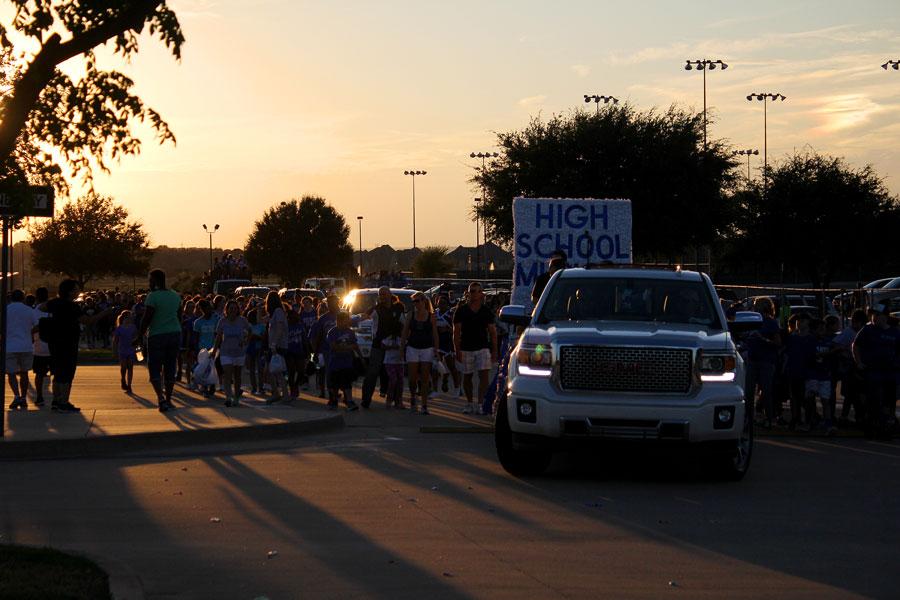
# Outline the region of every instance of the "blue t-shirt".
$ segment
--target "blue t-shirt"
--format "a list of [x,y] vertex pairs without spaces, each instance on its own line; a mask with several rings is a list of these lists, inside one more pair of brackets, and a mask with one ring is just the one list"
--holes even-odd
[[204,348],[209,349],[213,348],[215,341],[216,327],[220,318],[218,314],[212,313],[208,319],[201,317],[196,320],[193,326],[194,332],[198,333],[198,349]]
[[314,309],[308,310],[301,310],[299,314],[300,320],[304,327],[307,334],[308,335],[310,331],[318,319],[318,315]]
[[321,335],[321,342],[317,351],[323,354],[327,359],[329,347],[329,343],[327,338],[327,334],[336,324],[336,317],[330,313],[324,313],[314,324],[310,332],[310,340],[317,340]]
[[768,317],[764,317],[761,327],[753,334],[747,337],[746,342],[748,349],[748,357],[751,362],[761,363],[776,364],[778,347],[770,341],[780,332],[778,322],[774,319]]
[[250,339],[247,345],[246,354],[251,355],[258,354],[262,346],[262,339],[266,331],[266,325],[258,323],[256,324],[251,324],[250,329],[251,336],[260,336],[257,338]]
[[815,362],[818,340],[814,335],[810,334],[803,336],[796,334],[788,335],[786,346],[786,372],[790,379],[807,379],[811,366]]
[[830,336],[816,337],[816,345],[814,358],[809,367],[807,379],[819,381],[830,381],[836,366],[836,360],[835,355],[830,352],[835,348]]
[[[353,350],[350,351],[331,351],[328,356],[328,360],[326,364],[328,372],[353,368]],[[330,348],[332,344],[339,343],[357,343],[357,339],[355,333],[350,329],[340,329],[334,326],[325,336]]]
[[892,372],[898,368],[898,356],[900,356],[900,334],[895,328],[891,327],[884,329],[870,323],[865,325],[859,332],[854,341],[854,346],[858,351],[863,364],[868,372],[887,373]]
[[293,354],[302,354],[305,346],[305,342],[304,327],[301,321],[288,325],[287,344],[287,351]]

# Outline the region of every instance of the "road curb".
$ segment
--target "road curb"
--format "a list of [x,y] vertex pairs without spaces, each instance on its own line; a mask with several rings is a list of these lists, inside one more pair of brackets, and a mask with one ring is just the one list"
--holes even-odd
[[0,442],[0,460],[108,457],[123,454],[163,449],[182,448],[186,446],[249,442],[271,439],[280,439],[341,428],[345,423],[342,415],[335,414],[299,421],[292,421],[272,424],[158,432],[146,432],[129,434],[50,440],[7,441]]

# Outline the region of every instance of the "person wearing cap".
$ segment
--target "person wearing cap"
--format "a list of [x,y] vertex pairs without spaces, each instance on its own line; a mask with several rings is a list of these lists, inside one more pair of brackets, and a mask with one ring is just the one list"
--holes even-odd
[[547,284],[554,273],[566,267],[567,256],[564,250],[559,249],[555,249],[551,254],[549,258],[548,270],[537,277],[533,286],[531,293],[531,299],[533,304],[537,304]]
[[869,310],[870,322],[861,329],[854,340],[852,348],[854,360],[864,379],[868,416],[866,430],[867,436],[889,437],[896,409],[898,359],[900,359],[900,333],[888,323],[889,305],[880,303],[872,306]]

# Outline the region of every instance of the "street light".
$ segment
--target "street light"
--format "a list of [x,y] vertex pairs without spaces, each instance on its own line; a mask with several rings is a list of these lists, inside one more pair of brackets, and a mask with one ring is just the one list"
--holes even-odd
[[703,72],[703,112],[704,134],[704,149],[707,149],[707,107],[706,74],[707,70],[714,70],[719,66],[723,71],[728,68],[728,64],[720,60],[702,59],[704,60],[686,60],[685,69],[689,71],[695,69],[699,70]]
[[413,233],[413,249],[416,249],[416,223],[415,200],[415,176],[423,176],[427,174],[427,171],[413,170],[405,170],[404,175],[412,176],[412,199]]
[[743,149],[741,150],[736,150],[731,153],[735,156],[740,155],[747,155],[747,180],[749,184],[751,178],[750,163],[750,156],[759,154],[759,149]]
[[890,67],[896,70],[900,70],[900,60],[888,60],[880,66],[885,70],[886,70]]
[[[478,211],[477,204],[482,201],[482,198],[475,198],[476,210],[475,218],[476,226],[476,270],[480,275],[481,269],[481,255],[479,247],[479,233],[480,219],[478,215]],[[481,169],[483,175],[486,168],[486,160],[498,158],[500,154],[494,151],[479,151],[470,153],[470,158],[480,158],[482,163]],[[485,195],[485,190],[483,185],[482,190],[483,198]],[[486,233],[486,227],[483,231]],[[485,239],[486,242],[486,234]]]
[[[213,276],[213,260],[212,241],[212,237],[214,233],[218,230],[220,226],[219,224],[215,224],[213,228],[209,229],[205,223],[202,226],[209,236],[209,256],[210,266],[209,270],[210,276],[210,280]],[[212,283],[212,281],[209,282]]]
[[363,259],[362,236],[362,226],[363,216],[357,216],[358,223],[359,227],[359,274],[362,278],[363,270]]
[[601,101],[605,104],[609,104],[611,102],[618,105],[619,99],[612,96],[603,95],[587,94],[583,94],[585,104],[586,103],[595,102],[596,112],[599,113],[599,104]]
[[480,239],[480,234],[479,230],[480,226],[480,219],[478,215],[478,206],[483,199],[475,197],[474,200],[476,215],[475,213],[476,235],[475,243],[476,259],[476,277],[479,277],[481,266],[481,257],[479,241]]
[[766,175],[767,173],[767,107],[768,101],[779,101],[783,102],[787,98],[783,94],[766,92],[752,93],[746,96],[747,101],[751,101],[755,100],[763,102],[764,108],[764,146],[763,151],[764,161],[763,176],[764,190],[766,189],[767,183]]

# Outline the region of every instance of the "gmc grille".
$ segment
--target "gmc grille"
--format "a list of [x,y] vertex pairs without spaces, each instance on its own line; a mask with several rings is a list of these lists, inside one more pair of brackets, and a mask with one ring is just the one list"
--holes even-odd
[[584,346],[563,346],[560,352],[560,385],[565,390],[585,390],[619,392],[686,394],[691,390],[693,353],[690,349]]

